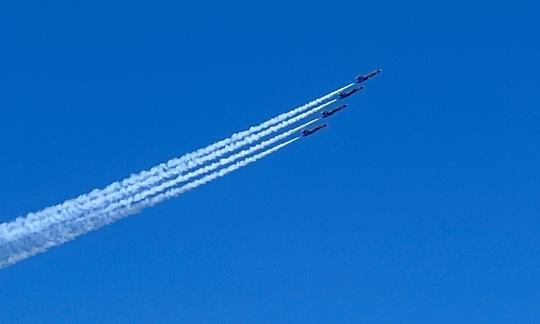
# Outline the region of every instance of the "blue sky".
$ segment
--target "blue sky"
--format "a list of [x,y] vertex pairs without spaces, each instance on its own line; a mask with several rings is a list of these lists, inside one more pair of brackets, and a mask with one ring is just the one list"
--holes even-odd
[[220,180],[0,272],[0,323],[64,322],[313,323],[449,322],[534,323],[540,321],[539,238],[540,122],[538,86],[540,82],[539,4],[535,1],[447,2],[420,1],[330,1],[212,2],[201,3],[93,1],[89,3],[27,1],[0,5],[0,148],[0,221],[5,221],[99,187],[222,138],[350,82],[355,75],[381,66],[385,73],[370,82],[363,93],[350,100],[350,109],[331,118],[329,129]]

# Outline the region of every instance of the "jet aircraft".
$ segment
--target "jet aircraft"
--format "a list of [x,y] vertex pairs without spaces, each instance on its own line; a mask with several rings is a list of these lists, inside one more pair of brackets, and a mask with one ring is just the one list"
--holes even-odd
[[347,107],[349,105],[345,104],[338,107],[334,108],[330,110],[326,110],[321,113],[322,117],[323,118],[327,118],[331,116],[341,110]]
[[302,137],[306,137],[313,134],[323,128],[327,127],[329,125],[327,124],[321,124],[323,125],[319,125],[311,129],[304,129],[302,132]]
[[356,88],[355,88],[349,91],[343,91],[338,94],[340,100],[343,99],[350,97],[350,96],[359,91],[363,89],[365,87],[361,86]]
[[373,77],[383,71],[381,70],[383,69],[380,69],[376,70],[364,75],[360,75],[356,77],[356,82],[359,83],[363,82]]

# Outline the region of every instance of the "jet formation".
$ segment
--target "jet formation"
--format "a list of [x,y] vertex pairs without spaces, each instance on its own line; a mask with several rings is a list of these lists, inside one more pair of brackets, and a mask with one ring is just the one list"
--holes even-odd
[[[349,90],[345,90],[338,93],[335,99],[340,101],[345,99],[362,90],[364,87],[363,85],[359,85]],[[355,79],[356,85],[364,82],[382,72],[382,69],[378,69],[366,74],[358,75]],[[321,114],[321,118],[327,118],[344,109],[349,105],[343,104],[339,106],[332,108],[328,110],[324,110]],[[316,126],[310,129],[304,129],[302,132],[302,137],[307,137],[328,126],[328,124],[326,123],[321,125]]]

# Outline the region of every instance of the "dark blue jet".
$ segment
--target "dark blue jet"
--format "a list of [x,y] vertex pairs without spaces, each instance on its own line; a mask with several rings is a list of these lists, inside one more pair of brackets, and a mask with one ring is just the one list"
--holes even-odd
[[340,100],[346,98],[363,89],[365,87],[361,86],[356,88],[355,88],[349,91],[343,91],[338,94]]
[[313,134],[323,128],[327,127],[329,125],[327,124],[324,124],[317,126],[311,129],[304,129],[302,132],[302,137],[306,137]]
[[373,77],[383,71],[381,70],[383,69],[380,69],[376,70],[364,75],[360,75],[356,77],[356,82],[359,83],[363,82]]
[[349,105],[345,104],[344,105],[334,108],[330,110],[326,110],[321,113],[322,117],[322,118],[326,118],[331,116],[341,110],[347,107]]

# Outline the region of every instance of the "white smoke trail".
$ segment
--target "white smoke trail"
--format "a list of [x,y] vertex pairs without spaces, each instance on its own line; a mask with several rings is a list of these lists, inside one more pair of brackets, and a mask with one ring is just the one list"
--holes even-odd
[[127,208],[147,198],[158,194],[179,184],[213,171],[252,154],[276,143],[298,132],[321,119],[320,118],[316,118],[302,125],[273,137],[249,148],[227,157],[223,158],[218,161],[183,175],[180,175],[174,179],[168,181],[144,191],[137,193],[132,196],[126,198],[115,203],[111,204],[102,210],[96,211],[106,215],[120,209]]
[[176,197],[185,192],[196,188],[209,182],[226,175],[238,169],[256,161],[300,139],[300,137],[297,137],[278,145],[261,153],[254,155],[227,167],[205,176],[197,180],[191,182],[181,187],[173,189],[141,202],[140,204],[141,208],[144,208],[153,206],[168,199]]
[[[172,176],[177,176],[182,172],[200,166],[209,161],[213,160],[244,146],[255,142],[266,136],[279,131],[321,110],[337,101],[338,100],[334,99],[326,103],[282,122],[265,130],[247,137],[243,140],[228,145],[216,151],[191,162],[187,167],[181,166],[171,169],[132,186],[132,190],[128,191],[121,188],[115,193],[106,198],[99,198],[78,208],[71,208],[69,205],[65,208],[52,215],[42,214],[43,215],[36,214],[31,217],[16,219],[14,223],[0,224],[0,238],[3,231],[5,237],[13,238],[29,231],[36,232],[40,231],[54,223],[64,222],[74,218],[81,217],[98,211],[105,208],[109,205],[116,205],[117,200],[124,203],[131,200],[131,196],[136,194],[141,190],[152,190],[151,185],[155,185],[160,181],[168,178]],[[306,127],[306,124],[299,127]]]
[[[107,198],[108,201],[113,201],[135,194],[140,191],[151,187],[159,182],[205,164],[207,162],[217,159],[242,147],[254,143],[267,136],[277,132],[302,120],[332,104],[338,101],[335,99],[296,116],[281,122],[276,125],[232,143],[199,158],[193,160],[186,164],[180,165],[148,178],[127,188],[121,189]],[[310,123],[299,127],[307,127]],[[100,201],[94,206],[100,206]]]
[[75,214],[66,212],[65,217],[57,218],[44,217],[37,220],[29,220],[30,224],[26,223],[21,226],[15,227],[3,236],[7,240],[13,240],[26,235],[44,230],[48,227],[54,226],[56,223],[66,222],[76,218],[85,217],[85,215],[98,213],[107,214],[119,209],[128,207],[136,202],[187,181],[193,178],[215,170],[237,160],[252,154],[284,139],[300,131],[321,119],[316,118],[297,127],[273,137],[256,145],[213,163],[190,172],[183,175],[179,175],[174,179],[167,181],[143,191],[139,192],[113,203],[90,210],[84,214]]
[[[28,214],[24,217],[19,217],[13,222],[6,224],[0,224],[0,236],[14,227],[24,226],[23,221],[28,224],[33,221],[40,223],[42,218],[63,219],[67,211],[72,215],[81,215],[93,210],[103,204],[107,204],[150,186],[164,178],[160,174],[174,175],[182,170],[192,168],[193,160],[211,153],[216,150],[224,148],[221,152],[227,153],[244,145],[253,143],[253,137],[241,145],[233,144],[259,132],[264,129],[288,119],[334,97],[340,92],[355,84],[352,83],[348,85],[290,111],[279,115],[247,130],[234,134],[230,137],[193,152],[154,167],[152,169],[135,174],[124,180],[115,182],[101,190],[96,189],[88,193],[54,206],[48,207],[38,212]],[[258,138],[268,135],[273,132],[268,132]],[[220,157],[214,154],[212,159]],[[296,118],[295,122],[301,119]],[[171,168],[175,169],[169,172]]]
[[20,237],[14,240],[7,240],[0,235],[0,268],[2,268],[34,255],[38,253],[43,252],[50,248],[71,240],[83,234],[96,229],[130,215],[138,212],[144,208],[153,206],[168,199],[172,198],[227,174],[256,161],[292,143],[301,137],[297,137],[285,142],[277,145],[257,154],[244,159],[236,163],[207,175],[199,179],[193,181],[183,186],[144,200],[138,203],[104,217],[100,215],[88,215],[88,217],[75,219],[69,222],[61,223],[48,228],[44,231],[35,233],[30,233],[28,236]]

